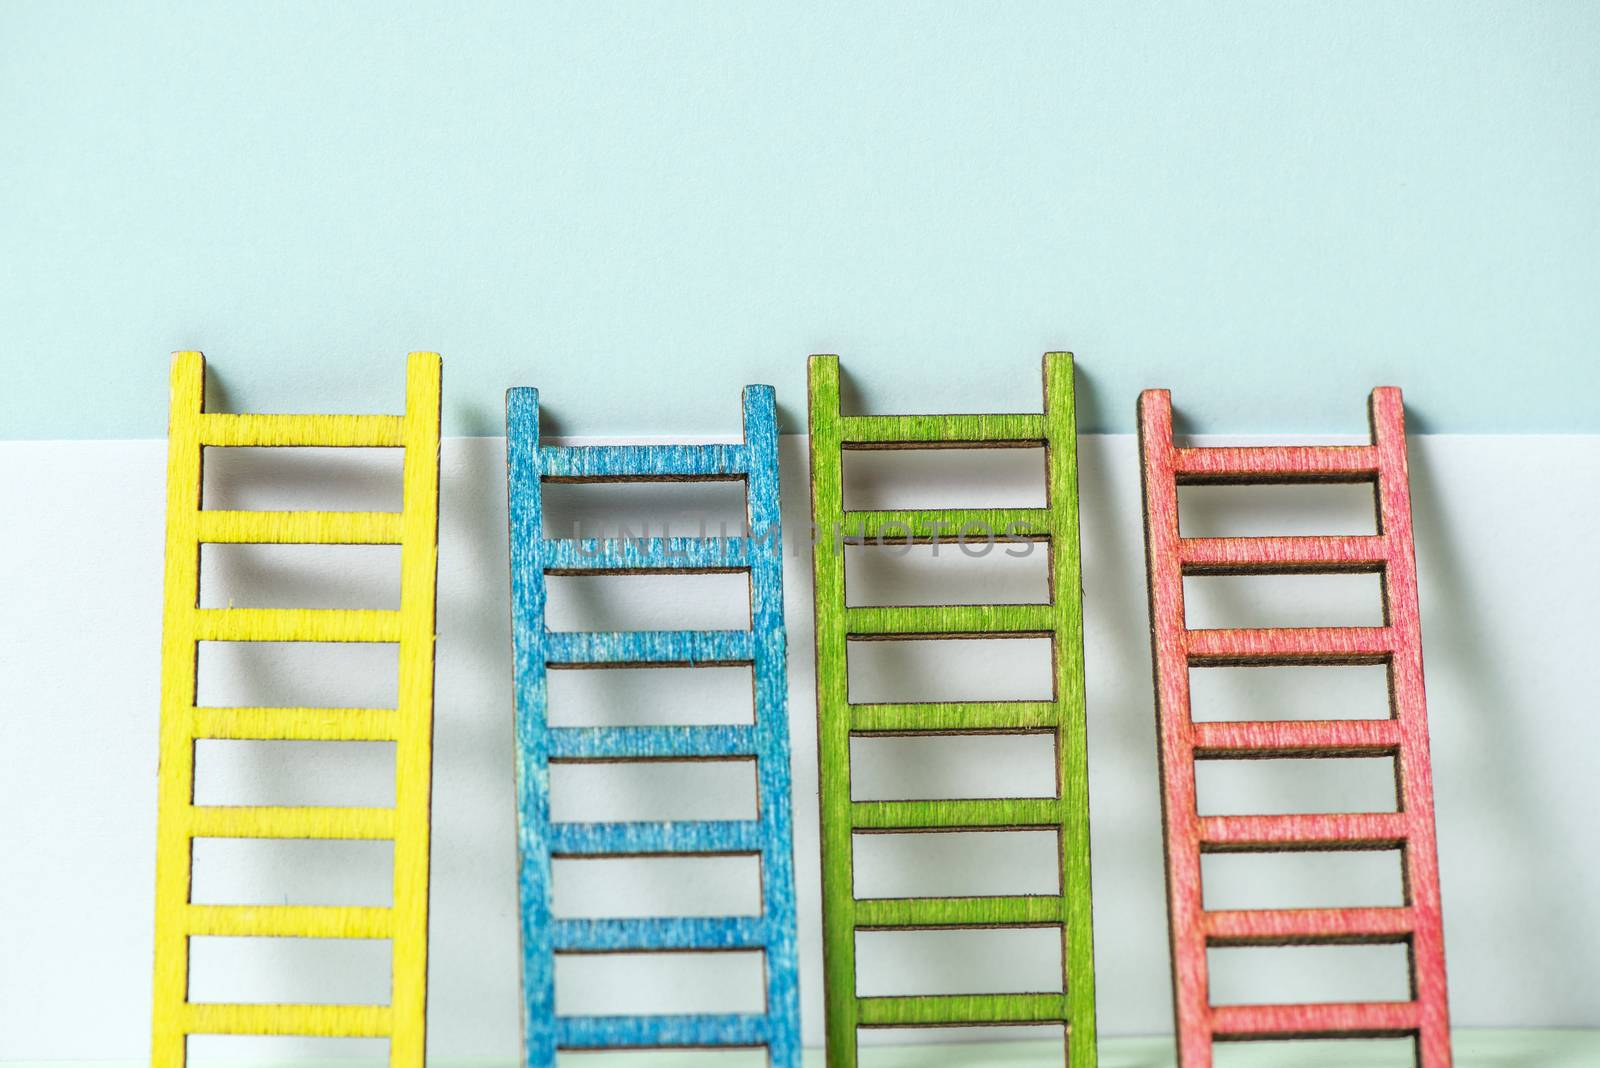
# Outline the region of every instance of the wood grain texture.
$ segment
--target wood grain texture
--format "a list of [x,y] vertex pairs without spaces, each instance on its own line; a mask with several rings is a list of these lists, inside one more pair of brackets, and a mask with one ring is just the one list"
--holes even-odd
[[[437,546],[440,360],[435,353],[413,353],[408,359],[406,413],[402,416],[233,415],[204,412],[204,359],[198,352],[179,352],[172,365],[165,564],[152,1063],[163,1068],[185,1065],[189,1034],[356,1036],[388,1037],[391,1066],[420,1068],[424,1060]],[[393,906],[389,908],[195,905],[190,902],[192,840],[206,837],[394,840]],[[386,1005],[220,1004],[190,1002],[188,940],[201,935],[386,939],[393,942],[390,1002]],[[297,740],[379,740],[397,743],[394,808],[194,806],[194,742],[207,738]],[[399,645],[398,701],[395,709],[196,707],[198,641],[389,642]],[[398,611],[198,608],[200,546],[209,543],[392,544],[401,546],[401,602]],[[203,447],[265,446],[403,447],[403,505],[399,514],[201,511]]]
[[[553,1068],[558,1050],[765,1046],[775,1068],[799,1068],[801,1058],[786,670],[775,394],[770,386],[748,386],[743,395],[744,443],[736,445],[562,447],[540,444],[538,391],[520,387],[507,394],[508,467],[524,1012],[524,1063],[531,1068]],[[756,949],[765,953],[765,1014],[583,1017],[557,1014],[554,969],[557,953],[706,951]],[[760,856],[763,911],[758,917],[704,917],[555,919],[551,901],[552,857],[744,854]],[[756,820],[607,823],[551,822],[549,765],[558,761],[742,759],[756,762],[759,812]],[[548,721],[548,669],[750,664],[754,679],[754,724],[639,727],[552,727]],[[550,632],[545,623],[547,574],[710,573],[731,571],[750,574],[751,627],[737,631]],[[546,539],[543,534],[542,482],[652,481],[739,480],[746,483],[747,538]]]
[[[1139,403],[1147,555],[1179,1058],[1184,1068],[1211,1068],[1215,1041],[1413,1036],[1421,1068],[1449,1068],[1451,1057],[1427,722],[1402,399],[1398,389],[1380,387],[1370,395],[1372,445],[1178,449],[1173,442],[1171,396],[1164,390],[1146,391]],[[1209,947],[1364,944],[1405,944],[1410,948],[1412,996],[1407,1002],[1212,1006],[1206,953]],[[1203,906],[1200,859],[1204,853],[1352,850],[1401,850],[1406,896],[1403,908],[1206,911]],[[1400,810],[1396,813],[1198,816],[1195,760],[1288,757],[1393,756]],[[1190,669],[1209,666],[1386,663],[1390,675],[1391,718],[1377,721],[1194,723],[1190,705]],[[1185,624],[1184,576],[1202,574],[1338,573],[1353,571],[1383,574],[1384,626],[1378,627],[1189,630]],[[1229,482],[1259,484],[1319,481],[1374,483],[1379,534],[1359,537],[1184,538],[1180,533],[1177,488],[1180,484]]]
[[[1038,415],[842,416],[837,356],[813,356],[808,367],[815,592],[827,1053],[830,1068],[855,1068],[859,1027],[1065,1024],[1071,1068],[1091,1068],[1096,1062],[1096,1033],[1073,361],[1068,353],[1050,353],[1043,360],[1045,411]],[[948,539],[963,528],[1024,537],[1050,546],[1050,604],[846,607],[843,541]],[[858,900],[853,889],[853,837],[856,833],[977,830],[1012,831],[1025,828],[1054,830],[1060,835],[1061,887],[1060,895]],[[964,929],[985,927],[1058,927],[1063,940],[1063,992],[950,996],[858,997],[855,937],[860,930]],[[1052,798],[856,802],[851,799],[850,739],[856,735],[1052,732],[1057,742],[1057,792]],[[1054,698],[1046,701],[987,701],[850,704],[845,653],[850,640],[1046,636],[1053,639]],[[846,512],[842,492],[842,449],[1041,447],[1047,451],[1047,507]]]

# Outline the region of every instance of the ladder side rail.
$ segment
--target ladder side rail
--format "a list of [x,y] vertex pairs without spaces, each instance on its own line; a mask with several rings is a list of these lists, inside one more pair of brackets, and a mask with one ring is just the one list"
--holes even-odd
[[1054,607],[1053,661],[1056,710],[1057,793],[1060,805],[1061,909],[1063,917],[1063,987],[1066,997],[1068,1063],[1074,1068],[1092,1068],[1097,1062],[1096,990],[1094,964],[1087,735],[1086,673],[1084,657],[1077,447],[1073,358],[1070,353],[1047,353],[1043,359],[1048,511],[1050,518],[1050,599]]
[[194,794],[194,747],[189,725],[197,694],[197,611],[199,587],[198,513],[201,507],[202,455],[200,425],[204,404],[204,357],[198,352],[175,353],[171,371],[164,578],[157,850],[152,1059],[154,1068],[181,1068],[186,1062],[186,1028],[189,970],[186,922],[192,869],[192,853],[187,814]]
[[1386,622],[1395,638],[1390,666],[1393,713],[1400,726],[1401,742],[1397,766],[1398,789],[1409,829],[1404,855],[1408,901],[1413,917],[1412,951],[1413,993],[1420,1010],[1418,1052],[1421,1068],[1449,1068],[1452,1062],[1428,726],[1403,401],[1400,390],[1390,387],[1374,389],[1370,402],[1373,442],[1379,457],[1378,508],[1381,532],[1390,546],[1384,582]]
[[826,1057],[829,1068],[857,1068],[857,1036],[860,1006],[856,993],[855,931],[857,924],[852,872],[853,820],[850,780],[850,715],[846,666],[844,561],[835,533],[843,525],[842,468],[843,421],[840,410],[839,357],[819,354],[808,361],[808,420],[810,435],[812,538],[815,608],[815,660],[818,700],[818,749],[826,1035]]
[[530,387],[507,390],[507,463],[514,679],[517,795],[524,1065],[528,1068],[554,1068],[557,1031],[555,1000],[549,777],[548,698],[545,619],[546,587],[543,565],[542,500],[538,391]]
[[423,1068],[425,1058],[432,784],[433,715],[435,670],[441,384],[441,361],[437,354],[417,352],[408,357],[407,396],[403,427],[401,574],[395,819],[390,1063],[393,1068]]
[[743,393],[744,441],[749,464],[746,487],[749,577],[760,816],[762,831],[761,875],[766,936],[766,1007],[769,1060],[773,1068],[800,1068],[801,1050],[788,708],[777,419],[775,393],[771,386],[749,386]]
[[1150,615],[1162,805],[1175,1020],[1180,1064],[1187,1068],[1212,1068],[1212,1027],[1200,864],[1200,839],[1182,570],[1171,400],[1166,390],[1149,390],[1140,395],[1138,408]]

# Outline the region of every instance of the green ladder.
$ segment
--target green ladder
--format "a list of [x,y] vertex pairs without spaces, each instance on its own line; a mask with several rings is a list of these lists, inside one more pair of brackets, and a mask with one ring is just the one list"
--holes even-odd
[[[829,1068],[856,1068],[858,1027],[1065,1025],[1070,1068],[1095,1068],[1096,1054],[1088,793],[1073,361],[1070,353],[1048,353],[1043,360],[1045,408],[1041,415],[842,416],[838,357],[813,355],[809,364],[809,415],[813,522],[827,1048]],[[1050,604],[846,607],[843,543],[925,543],[975,529],[1046,544],[1050,553]],[[853,836],[862,833],[1051,830],[1059,833],[1060,895],[857,899],[853,883]],[[999,928],[1059,928],[1062,938],[1062,992],[862,997],[855,992],[857,931]],[[849,742],[853,736],[1047,733],[1056,739],[1056,797],[852,802]],[[1049,636],[1053,646],[1053,700],[850,704],[845,652],[851,639],[894,640]],[[1047,506],[1040,508],[846,511],[842,504],[842,449],[1042,448],[1047,456]]]

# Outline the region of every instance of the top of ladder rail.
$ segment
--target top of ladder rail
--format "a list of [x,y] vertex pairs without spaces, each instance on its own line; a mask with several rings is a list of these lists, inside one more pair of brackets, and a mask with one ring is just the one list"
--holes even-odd
[[[310,414],[195,412],[192,431],[198,444],[204,447],[323,447],[406,448],[408,419],[428,418],[430,413],[410,410],[412,385],[419,375],[429,380],[437,379],[441,358],[437,353],[417,351],[407,355],[408,409],[404,414]],[[206,359],[200,351],[189,350],[174,352],[174,382],[197,375],[203,384]]]
[[[941,448],[1041,448],[1050,442],[1048,413],[921,414],[847,415],[835,412],[835,420],[840,448],[846,450],[934,449]],[[836,387],[839,375],[839,356],[821,353],[810,358],[813,376]],[[1071,352],[1045,353],[1046,364],[1056,360],[1073,361]]]
[[[775,390],[769,385],[751,384],[743,389],[744,439],[736,442],[668,444],[606,444],[584,445],[552,444],[541,442],[538,428],[539,394],[538,387],[513,387],[506,392],[508,423],[516,439],[531,448],[534,469],[541,482],[737,481],[748,477],[753,460],[750,437],[754,433],[775,433],[775,419],[755,419],[757,412],[775,412]],[[772,422],[770,432],[754,424]]]
[[[1382,386],[1374,388],[1368,398],[1373,434],[1371,443],[1350,445],[1177,446],[1174,442],[1169,450],[1171,468],[1178,484],[1236,483],[1241,484],[1265,484],[1309,482],[1368,482],[1376,480],[1380,473],[1382,456],[1377,441],[1377,410],[1381,407],[1399,407],[1403,401],[1398,387]],[[1171,424],[1172,414],[1170,390],[1152,389],[1141,392],[1138,403],[1142,423],[1153,418],[1165,426],[1167,441],[1172,442]]]
[[[404,414],[285,414],[227,413],[187,410],[193,441],[201,447],[338,447],[407,448],[410,420],[428,418],[429,412],[412,410],[413,387],[431,380],[436,385],[441,360],[437,353],[415,352],[408,355],[407,379],[408,411]],[[196,541],[209,544],[401,545],[404,531],[403,511],[249,510],[196,508],[192,525]],[[204,405],[205,356],[197,351],[174,352],[173,382],[199,383],[200,406]]]

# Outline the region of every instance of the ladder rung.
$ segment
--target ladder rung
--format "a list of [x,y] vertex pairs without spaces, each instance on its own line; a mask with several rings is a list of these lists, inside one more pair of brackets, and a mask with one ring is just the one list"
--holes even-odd
[[716,537],[625,539],[547,539],[541,543],[540,553],[543,570],[552,573],[579,574],[637,570],[662,571],[734,571],[747,569],[750,565],[748,538],[731,536],[727,538]]
[[283,642],[399,642],[401,633],[401,612],[394,610],[223,608],[195,610],[195,636],[197,640]]
[[1179,448],[1173,451],[1173,469],[1179,483],[1226,482],[1266,484],[1301,481],[1361,481],[1376,476],[1379,468],[1378,450],[1370,445],[1347,446],[1283,446]]
[[280,1004],[243,1004],[202,1003],[183,1005],[182,1010],[183,1032],[193,1034],[284,1035],[328,1037],[387,1037],[391,1031],[391,1008],[385,1005]]
[[759,753],[755,726],[738,724],[714,725],[629,726],[621,727],[562,727],[548,729],[548,758],[554,760],[589,761],[659,759],[708,759],[750,757]]
[[951,545],[950,553],[961,553],[960,538],[965,530],[966,545],[975,550],[993,538],[996,552],[1004,552],[1006,539],[1034,540],[1051,534],[1051,513],[1045,508],[1002,509],[884,510],[847,511],[843,513],[839,535],[849,540],[880,540],[887,545],[904,544],[907,540],[924,541],[935,538]]
[[546,662],[552,665],[582,666],[593,665],[737,664],[752,662],[754,650],[753,634],[747,630],[708,631],[547,632],[545,636]]
[[851,637],[954,636],[1013,635],[1042,636],[1052,634],[1058,621],[1058,610],[1050,604],[1004,604],[1000,605],[958,605],[846,607],[845,613],[845,629]]
[[1299,756],[1338,756],[1394,753],[1399,749],[1401,738],[1400,723],[1392,719],[1359,720],[1203,722],[1194,724],[1194,755],[1197,759]]
[[552,922],[553,951],[570,953],[635,951],[756,949],[764,947],[770,939],[767,924],[761,916],[741,917],[681,917],[562,919]]
[[858,1026],[865,1027],[1035,1024],[1065,1022],[1069,1019],[1065,995],[1056,993],[1019,993],[1015,994],[979,994],[857,998]]
[[565,1050],[643,1048],[707,1048],[763,1046],[770,1042],[771,1030],[769,1019],[765,1015],[729,1014],[717,1015],[579,1017],[558,1015],[554,1020],[556,1048]]
[[1421,1013],[1416,1002],[1360,1003],[1284,1005],[1221,1006],[1210,1009],[1213,1036],[1221,1040],[1261,1040],[1279,1038],[1369,1038],[1402,1037],[1416,1033],[1420,1029]]
[[974,799],[853,802],[852,807],[853,829],[865,831],[918,831],[922,830],[1042,827],[1058,827],[1061,823],[1060,801],[1053,798],[1008,798],[1004,799]]
[[1192,575],[1263,574],[1301,572],[1317,573],[1366,572],[1381,570],[1388,558],[1388,540],[1381,536],[1294,536],[1275,537],[1183,538],[1178,545],[1184,573]]
[[1408,836],[1407,820],[1403,813],[1357,813],[1353,814],[1310,814],[1201,817],[1199,821],[1199,838],[1202,852],[1325,850],[1379,850],[1397,848],[1404,844]]
[[841,443],[844,448],[865,446],[896,447],[1026,444],[1042,444],[1046,437],[1044,416],[1037,414],[1019,414],[845,416],[840,419]]
[[758,852],[764,847],[762,825],[755,820],[745,821],[711,821],[608,823],[555,823],[550,828],[550,847],[552,855],[571,856],[693,854],[741,854]]
[[1360,664],[1385,662],[1393,651],[1393,637],[1387,627],[1331,627],[1323,628],[1202,629],[1186,631],[1189,662],[1195,666],[1218,666],[1253,663],[1268,664]]
[[1203,918],[1208,944],[1214,946],[1272,946],[1393,943],[1408,940],[1414,927],[1414,916],[1409,908],[1335,908],[1330,909],[1274,910],[1235,910],[1206,912]]
[[252,937],[294,937],[317,938],[385,939],[393,937],[393,914],[391,909],[383,907],[281,906],[245,905],[241,906],[191,905],[185,910],[187,933],[193,935]]
[[395,813],[388,808],[222,806],[193,806],[188,809],[188,835],[195,838],[329,839],[347,840],[381,840],[394,838]]
[[1066,923],[1066,906],[1061,896],[962,897],[907,899],[860,899],[854,905],[855,927],[869,929],[966,928],[1057,926]]
[[250,740],[395,741],[399,736],[399,712],[391,709],[254,707],[201,707],[194,709],[192,733],[195,738]]
[[338,544],[397,545],[401,543],[402,517],[398,512],[305,512],[201,510],[196,513],[197,541],[211,544],[245,543],[250,544]]
[[287,415],[206,413],[198,416],[200,445],[208,446],[389,447],[402,447],[406,444],[404,434],[404,417],[393,415]]
[[744,476],[749,469],[749,454],[745,444],[706,444],[702,445],[554,446],[542,446],[536,451],[543,479],[553,481],[628,481],[730,479]]
[[912,704],[863,704],[850,706],[851,732],[858,734],[893,734],[1026,731],[1053,730],[1059,726],[1059,711],[1051,701],[1002,701],[998,702],[948,702]]

